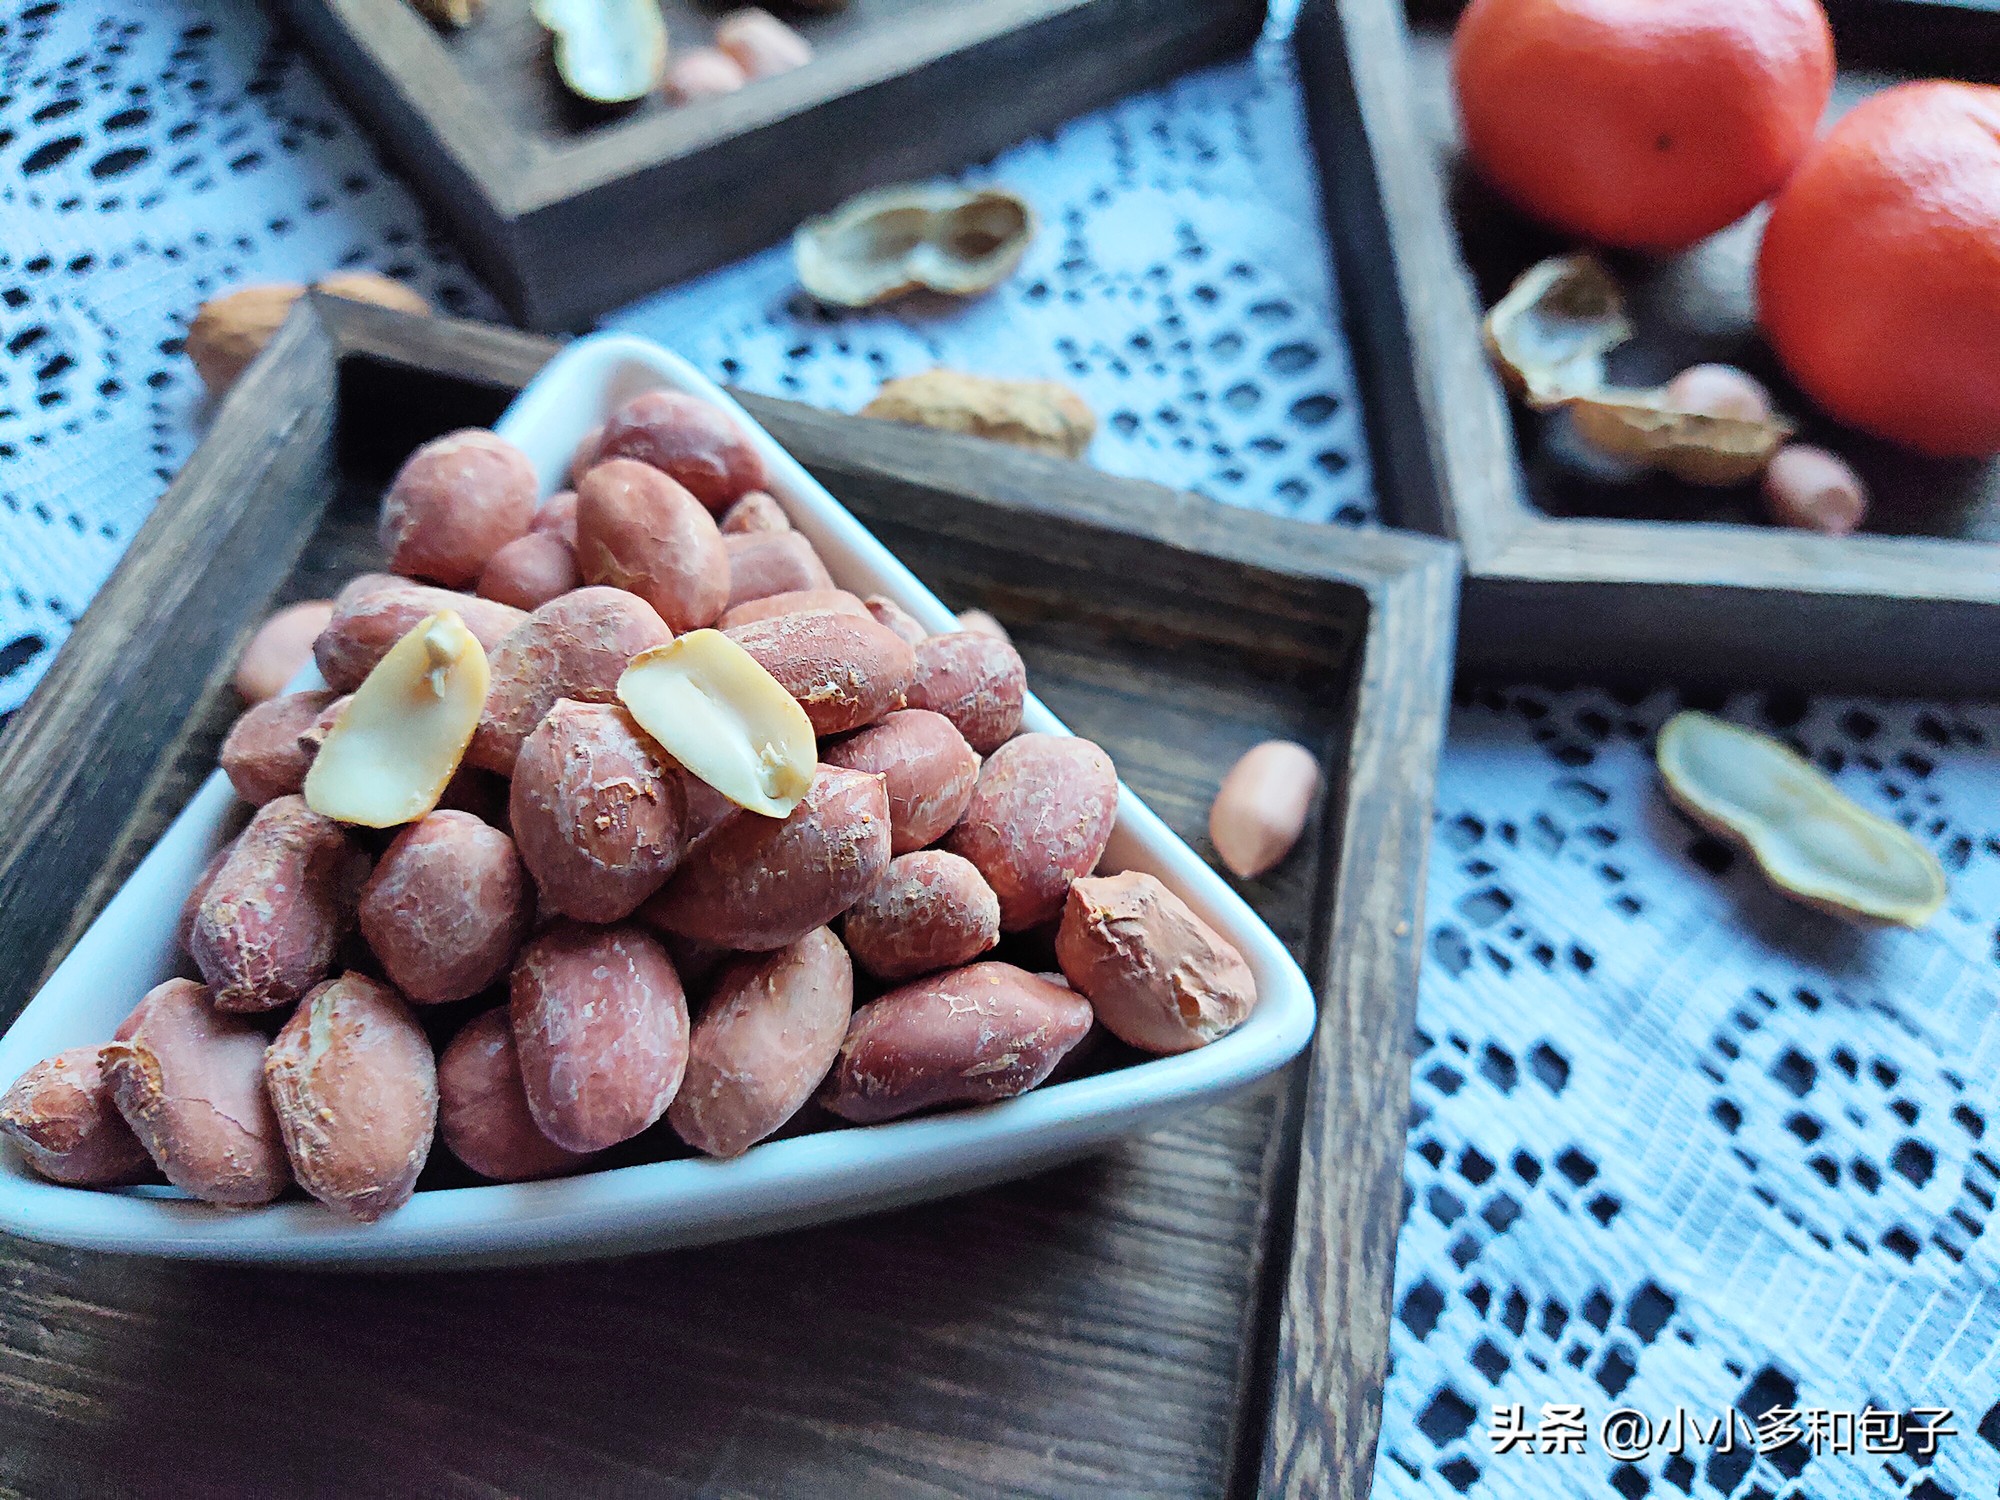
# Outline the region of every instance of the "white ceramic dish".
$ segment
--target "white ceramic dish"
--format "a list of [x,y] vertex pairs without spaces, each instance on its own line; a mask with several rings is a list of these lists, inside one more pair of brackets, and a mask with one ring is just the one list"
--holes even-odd
[[[1131,792],[1123,789],[1105,867],[1153,871],[1241,949],[1254,970],[1261,1001],[1249,1021],[1221,1041],[1193,1052],[1057,1084],[996,1105],[764,1143],[732,1162],[685,1158],[541,1182],[426,1191],[376,1225],[359,1225],[312,1201],[290,1201],[250,1211],[217,1210],[160,1187],[104,1193],[56,1186],[33,1176],[11,1148],[0,1154],[0,1229],[37,1240],[108,1251],[226,1261],[405,1268],[571,1259],[714,1241],[845,1217],[1026,1174],[1270,1074],[1302,1050],[1314,1026],[1315,1005],[1305,975],[1253,911]],[[573,343],[522,392],[497,427],[534,460],[545,494],[554,492],[579,438],[609,410],[645,388],[678,388],[719,404],[754,434],[773,475],[773,491],[845,588],[892,597],[931,628],[952,628],[953,614],[721,391],[678,357],[640,339],[606,335]],[[219,772],[211,776],[0,1041],[0,1086],[60,1048],[105,1040],[148,988],[174,971],[176,919],[185,894],[222,836],[233,793]],[[1034,731],[1068,732],[1031,696],[1025,722]]]

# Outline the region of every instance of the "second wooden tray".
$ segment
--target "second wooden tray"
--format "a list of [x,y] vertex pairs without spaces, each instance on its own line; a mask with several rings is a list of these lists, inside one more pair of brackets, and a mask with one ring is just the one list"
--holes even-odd
[[[1199,850],[1218,778],[1249,743],[1279,734],[1316,746],[1331,774],[1314,835],[1249,895],[1314,977],[1321,1014],[1307,1066],[1081,1164],[945,1202],[725,1247],[537,1271],[330,1279],[0,1245],[0,1376],[25,1395],[0,1412],[0,1487],[23,1492],[153,1493],[162,1474],[228,1476],[213,1493],[889,1495],[1366,1494],[1376,1439],[1402,1176],[1423,870],[1449,660],[1454,558],[1435,541],[1297,525],[987,444],[753,398],[756,417],[949,603],[986,606],[1008,623],[1050,708],[1110,750],[1127,782]],[[276,601],[321,595],[379,560],[374,522],[382,485],[412,446],[452,427],[489,422],[554,348],[539,338],[312,298],[243,381],[0,745],[0,1016],[11,1015],[206,773],[237,705],[226,681],[236,649]]]
[[[1869,470],[1881,503],[1869,533],[1841,539],[1751,524],[1755,495],[1649,486],[1619,493],[1566,480],[1528,448],[1480,343],[1479,317],[1516,272],[1564,244],[1531,230],[1477,189],[1459,168],[1448,77],[1448,36],[1441,18],[1406,25],[1397,0],[1307,0],[1295,40],[1355,344],[1387,519],[1459,541],[1466,558],[1459,659],[1466,668],[1500,674],[1547,673],[1558,660],[1579,677],[1639,676],[1949,695],[1979,691],[1982,659],[2000,649],[2000,467],[1935,465],[1833,432],[1811,434],[1844,447]],[[1746,302],[1755,223],[1737,227],[1650,275],[1636,288],[1641,337],[1633,353],[1670,363],[1630,375],[1649,380],[1698,359],[1758,360]],[[1965,27],[1855,4],[1840,11],[1842,60],[1907,70],[1958,71],[1977,60],[1959,44]],[[1841,74],[1840,97],[1850,100],[1894,76],[1853,66]],[[1426,3],[1423,15],[1443,17],[1452,6]]]
[[[857,0],[828,15],[787,14],[818,49],[809,65],[725,96],[676,107],[656,96],[618,112],[589,108],[567,97],[551,65],[549,41],[524,0],[490,0],[474,23],[455,33],[431,26],[404,0],[275,0],[394,159],[422,186],[515,319],[542,331],[581,328],[605,310],[785,239],[800,221],[863,189],[959,168],[1095,107],[1251,44],[1265,15],[1262,0]],[[694,0],[663,0],[673,49],[704,46],[722,9]]]

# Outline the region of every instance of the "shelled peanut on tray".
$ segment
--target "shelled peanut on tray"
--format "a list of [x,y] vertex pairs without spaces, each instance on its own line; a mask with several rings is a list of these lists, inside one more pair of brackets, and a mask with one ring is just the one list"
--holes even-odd
[[1098,1028],[1149,1054],[1198,1048],[1241,1024],[1257,997],[1244,959],[1152,875],[1093,877],[1117,817],[1118,785],[1109,755],[1084,739],[1020,731],[1027,674],[997,624],[933,635],[890,600],[845,593],[769,492],[763,459],[725,412],[681,393],[636,396],[589,436],[572,467],[573,487],[542,506],[527,457],[490,431],[453,432],[413,453],[384,496],[380,534],[393,573],[359,576],[342,591],[312,649],[327,688],[268,698],[245,711],[221,749],[222,769],[255,813],[189,892],[181,932],[195,974],[151,989],[110,1040],[38,1063],[0,1099],[0,1126],[38,1173],[65,1185],[107,1187],[157,1177],[217,1205],[263,1205],[295,1183],[326,1204],[371,1221],[409,1199],[437,1134],[472,1172],[504,1182],[580,1170],[660,1122],[699,1153],[733,1157],[791,1124],[816,1097],[830,1126],[1003,1099],[1039,1086]]

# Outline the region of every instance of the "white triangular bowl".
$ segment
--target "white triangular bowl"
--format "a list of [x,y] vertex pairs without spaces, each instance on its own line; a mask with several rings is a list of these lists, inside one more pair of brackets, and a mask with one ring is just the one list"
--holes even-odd
[[[114,1252],[223,1261],[361,1268],[410,1268],[568,1260],[717,1241],[838,1219],[1027,1174],[1272,1074],[1302,1050],[1314,1028],[1315,1004],[1307,979],[1265,922],[1130,790],[1121,786],[1119,816],[1103,867],[1154,872],[1246,955],[1261,997],[1250,1019],[1224,1039],[1195,1051],[1048,1086],[1000,1104],[762,1143],[737,1160],[677,1159],[540,1182],[428,1190],[378,1223],[363,1226],[311,1201],[289,1201],[253,1210],[219,1210],[157,1187],[105,1192],[56,1186],[34,1176],[11,1148],[0,1154],[0,1229],[40,1241]],[[626,399],[647,388],[680,389],[722,406],[754,436],[772,474],[772,490],[843,588],[889,596],[932,629],[953,629],[954,615],[731,399],[678,356],[633,336],[602,335],[573,342],[518,396],[496,427],[533,459],[545,496],[560,487],[569,457],[586,430]],[[209,778],[0,1041],[0,1085],[61,1048],[105,1040],[148,988],[175,972],[175,924],[185,894],[222,838],[233,794],[219,771]],[[1024,724],[1033,731],[1069,732],[1031,696]]]

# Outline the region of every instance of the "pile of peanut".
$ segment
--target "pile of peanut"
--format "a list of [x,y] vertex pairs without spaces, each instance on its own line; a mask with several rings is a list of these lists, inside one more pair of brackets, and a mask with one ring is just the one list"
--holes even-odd
[[1118,782],[1106,752],[1086,740],[1020,731],[1026,670],[997,626],[932,635],[891,601],[843,592],[774,498],[760,454],[722,410],[679,393],[638,395],[587,438],[570,469],[575,486],[542,505],[529,459],[490,431],[459,431],[419,448],[385,494],[380,529],[392,572],[350,582],[312,646],[327,689],[273,697],[245,711],[222,746],[222,768],[254,813],[187,897],[181,939],[195,972],[149,991],[106,1044],[69,1049],[29,1070],[0,1100],[0,1128],[46,1178],[93,1188],[164,1178],[207,1203],[258,1206],[297,1186],[336,1209],[372,1221],[410,1198],[436,1135],[475,1174],[505,1182],[574,1171],[661,1122],[696,1152],[732,1158],[772,1135],[1009,1098],[1069,1071],[1101,1030],[1139,1053],[1185,1052],[1238,1026],[1257,998],[1244,958],[1150,874],[1093,876],[1117,816]]

